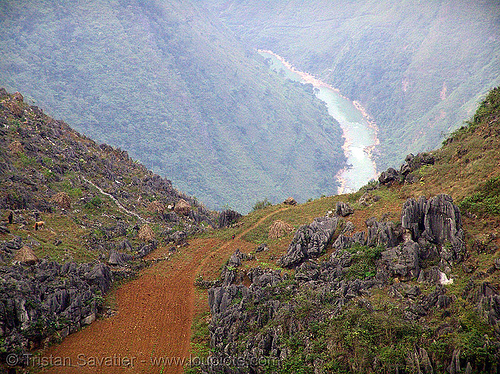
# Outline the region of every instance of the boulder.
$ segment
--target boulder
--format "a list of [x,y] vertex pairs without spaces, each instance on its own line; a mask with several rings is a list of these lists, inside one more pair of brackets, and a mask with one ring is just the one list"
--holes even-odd
[[297,205],[297,201],[292,197],[290,197],[286,199],[283,203],[283,204],[288,205],[295,206]]
[[235,211],[231,210],[223,210],[219,215],[218,222],[219,228],[229,227],[231,225],[237,222],[242,216],[241,214]]
[[342,202],[337,202],[335,212],[337,216],[345,217],[349,215],[354,213],[354,211],[350,206],[348,203]]
[[334,218],[320,217],[322,218],[317,218],[309,225],[302,225],[297,231],[290,245],[286,254],[280,260],[281,265],[285,267],[295,267],[310,258],[318,257],[326,248],[326,247],[332,238],[338,224],[338,219]]
[[110,256],[108,262],[109,265],[115,265],[124,266],[130,261],[133,259],[133,256],[125,253],[118,252],[114,250],[112,250],[110,254]]
[[399,181],[400,177],[400,176],[399,172],[392,168],[389,168],[389,169],[381,173],[381,174],[378,179],[379,183],[382,184],[391,184],[397,181]]
[[400,245],[382,252],[379,264],[379,271],[391,277],[397,277],[402,280],[409,280],[413,278],[418,278],[420,271],[419,257],[420,253],[420,249],[418,244],[412,241],[408,241]]

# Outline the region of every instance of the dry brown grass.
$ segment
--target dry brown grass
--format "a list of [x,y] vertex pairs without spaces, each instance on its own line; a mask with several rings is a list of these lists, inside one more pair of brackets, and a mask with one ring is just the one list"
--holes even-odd
[[152,213],[155,213],[162,214],[165,212],[166,208],[166,206],[162,203],[160,201],[154,200],[156,201],[153,201],[148,205],[147,210]]
[[191,207],[189,203],[182,199],[180,199],[176,204],[174,210],[177,214],[187,215],[190,213],[191,209]]
[[64,192],[59,192],[52,197],[52,201],[53,201],[62,209],[70,209],[71,207],[71,200],[68,194]]
[[271,226],[269,230],[268,237],[272,239],[276,239],[286,235],[291,232],[294,231],[294,227],[286,222],[281,220],[276,220]]
[[146,224],[142,226],[141,227],[138,234],[139,239],[145,241],[153,241],[155,237],[154,233],[150,226]]

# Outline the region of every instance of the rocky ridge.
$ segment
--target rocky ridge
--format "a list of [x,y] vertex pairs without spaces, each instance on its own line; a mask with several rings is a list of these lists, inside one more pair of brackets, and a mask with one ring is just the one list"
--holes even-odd
[[[43,346],[51,341],[60,339],[92,322],[107,309],[103,308],[104,297],[116,280],[132,277],[150,261],[141,260],[161,245],[178,247],[185,245],[187,236],[202,231],[216,224],[218,216],[204,207],[193,198],[185,195],[174,189],[170,181],[153,173],[130,158],[125,151],[103,144],[98,144],[73,130],[65,122],[52,119],[39,108],[27,104],[20,93],[10,94],[0,88],[0,257],[0,358],[3,363],[7,354],[13,352],[21,354]],[[18,255],[24,248],[34,255],[29,262]]]
[[[333,368],[355,372],[362,369],[350,366],[348,358],[341,356],[334,360],[325,351],[328,340],[323,336],[334,325],[340,325],[358,313],[363,313],[363,318],[382,319],[379,307],[373,305],[373,296],[385,291],[393,300],[399,317],[394,328],[422,333],[431,330],[426,319],[441,314],[446,315],[457,297],[448,293],[445,285],[454,281],[451,268],[467,256],[460,212],[449,195],[442,194],[431,198],[408,199],[402,209],[400,222],[378,221],[374,218],[366,221],[367,231],[352,233],[352,226],[339,217],[321,218],[298,229],[286,253],[280,260],[281,266],[296,268],[293,275],[274,270],[256,268],[245,273],[252,283],[247,287],[241,283],[242,271],[235,270],[245,258],[238,252],[233,255],[230,271],[227,265],[222,274],[222,283],[210,289],[208,295],[212,317],[210,325],[210,344],[213,351],[212,362],[225,364],[204,366],[203,373],[261,373],[277,370],[288,372],[300,368],[306,372],[324,372]],[[439,357],[421,340],[405,353],[404,360],[392,368],[404,369],[412,367],[422,373],[434,373],[443,360],[448,361],[447,372],[458,373],[461,367],[471,372],[481,369],[476,362],[477,358],[469,352],[464,358],[464,352],[454,351],[446,357]],[[471,281],[463,296],[489,323],[500,337],[498,325],[500,295],[494,286]],[[484,370],[493,370],[500,357],[500,343],[488,340],[485,346],[491,356],[480,364]],[[382,370],[388,366],[374,355],[371,370]],[[330,243],[334,252],[320,263],[313,259],[323,254]],[[381,314],[397,313],[392,310]],[[412,338],[422,340],[419,335]]]

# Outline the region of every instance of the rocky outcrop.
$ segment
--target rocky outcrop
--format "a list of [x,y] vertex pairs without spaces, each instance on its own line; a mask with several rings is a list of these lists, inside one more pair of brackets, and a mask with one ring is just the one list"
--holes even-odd
[[133,260],[133,256],[126,253],[119,252],[115,250],[112,250],[109,257],[108,262],[109,265],[121,266],[125,266],[128,262]]
[[219,214],[218,223],[219,228],[222,228],[231,226],[231,225],[236,223],[242,216],[241,214],[233,210],[224,210]]
[[[285,267],[296,268],[293,276],[270,270],[254,269],[247,274],[252,284],[247,288],[233,270],[223,272],[223,284],[209,290],[209,302],[212,315],[210,327],[211,345],[216,362],[230,362],[235,356],[242,360],[243,366],[231,365],[203,366],[204,373],[260,373],[266,370],[257,363],[261,357],[280,362],[290,362],[292,353],[288,342],[299,336],[303,339],[300,343],[305,352],[315,346],[316,341],[308,326],[323,323],[356,306],[369,314],[375,311],[368,298],[375,288],[379,292],[385,288],[396,299],[402,315],[401,319],[410,326],[424,317],[437,312],[445,316],[456,297],[448,294],[444,285],[451,282],[445,272],[450,261],[461,261],[464,252],[460,213],[449,196],[439,195],[430,199],[408,199],[402,208],[401,223],[371,219],[366,220],[367,232],[354,232],[354,225],[343,224],[341,233],[333,243],[334,251],[328,260],[318,263],[313,259],[320,255],[332,239],[341,218],[321,218],[298,229],[286,253],[278,263]],[[473,292],[478,311],[494,326],[500,326],[500,298],[493,287],[484,287],[479,291]],[[433,364],[427,351],[421,347],[407,353],[404,359],[406,368],[418,368],[422,372],[433,373]],[[423,292],[408,280],[436,285],[432,292]],[[233,269],[240,265],[243,254],[237,251],[228,262]],[[319,361],[308,365],[320,371],[323,363]]]
[[441,194],[432,198],[427,201],[424,197],[420,197],[418,201],[414,199],[408,199],[404,205],[401,217],[401,223],[402,227],[410,232],[414,241],[427,242],[439,246],[439,254],[444,265],[451,265],[462,260],[465,252],[464,234],[461,224],[461,217],[459,209],[453,202],[453,200],[449,195]]
[[335,212],[337,216],[345,217],[354,213],[354,211],[351,206],[347,203],[343,202],[337,202]]
[[391,184],[400,180],[400,173],[396,170],[392,168],[389,168],[389,169],[381,173],[381,174],[378,179],[379,183],[384,185]]
[[297,201],[292,197],[291,197],[287,198],[287,199],[283,201],[283,204],[292,206],[296,206],[297,205]]
[[419,179],[418,173],[414,173],[418,170],[423,166],[428,165],[433,165],[435,161],[434,156],[428,153],[420,153],[415,156],[412,154],[407,155],[405,159],[405,163],[401,166],[399,171],[392,168],[387,169],[386,171],[382,172],[378,179],[379,183],[385,185],[389,185],[396,182],[413,183]]
[[56,333],[63,337],[81,328],[81,326],[92,321],[99,312],[102,306],[102,296],[110,289],[113,278],[109,267],[101,263],[78,265],[72,262],[61,265],[52,261],[43,260],[38,264],[26,268],[21,266],[4,267],[0,268],[1,275],[0,290],[0,338],[3,342],[3,349],[7,352],[26,352],[40,345],[48,337]]
[[420,273],[420,248],[418,244],[412,241],[407,241],[407,242],[396,247],[386,250],[381,253],[380,266],[379,273],[387,274],[391,277],[396,277],[399,279],[404,280],[417,279]]
[[331,218],[323,217],[321,218],[317,218],[309,225],[303,225],[297,230],[285,256],[283,256],[280,260],[281,265],[285,267],[294,267],[308,259],[317,257],[322,254],[331,240],[338,224],[338,218]]

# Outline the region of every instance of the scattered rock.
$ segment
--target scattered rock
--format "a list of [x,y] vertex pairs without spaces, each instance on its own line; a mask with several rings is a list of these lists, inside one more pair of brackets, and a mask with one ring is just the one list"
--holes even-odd
[[295,267],[307,259],[318,257],[325,250],[333,235],[338,225],[338,218],[331,218],[323,217],[321,218],[317,218],[309,225],[302,225],[297,231],[288,249],[287,254],[280,259],[281,265],[285,267]]
[[295,206],[297,205],[297,201],[292,197],[290,197],[286,199],[283,203],[283,204],[288,205]]
[[337,202],[335,212],[337,216],[345,217],[354,213],[354,211],[350,206],[348,203],[342,202]]
[[380,197],[377,195],[372,194],[368,192],[365,192],[358,201],[359,204],[363,206],[370,206],[374,203],[380,200]]
[[255,251],[258,253],[259,252],[270,250],[269,249],[267,245],[267,244],[262,243],[264,244],[261,244],[257,247]]

